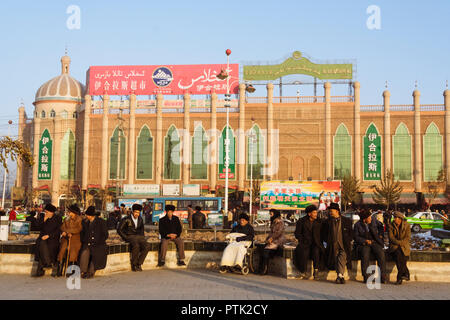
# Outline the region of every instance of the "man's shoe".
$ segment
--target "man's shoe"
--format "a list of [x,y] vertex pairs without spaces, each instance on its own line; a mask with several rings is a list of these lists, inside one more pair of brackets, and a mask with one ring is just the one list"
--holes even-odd
[[410,277],[408,276],[402,276],[401,279],[406,281],[410,281]]
[[180,266],[186,266],[185,262],[181,260],[177,262],[177,265]]
[[302,280],[307,278],[307,277],[306,273],[300,273],[299,278],[300,279]]
[[87,274],[86,272],[86,279],[90,279],[94,277],[94,274],[88,272]]
[[33,276],[34,277],[40,277],[44,276],[45,272],[43,268],[42,267],[38,267],[37,271],[36,272]]
[[319,269],[314,269],[313,275],[314,279],[314,280],[318,280],[319,278]]
[[87,274],[88,273],[84,272],[82,273],[81,274],[81,278],[86,279],[87,278]]
[[387,284],[388,281],[387,280],[386,276],[381,276],[381,283],[383,284]]
[[57,277],[59,266],[59,262],[58,264],[54,264],[52,267],[52,271],[51,276],[53,277]]
[[141,267],[141,265],[136,265],[135,267],[136,271],[140,271],[138,272],[143,271]]
[[401,285],[402,283],[402,279],[398,279],[395,284],[397,285]]
[[340,281],[341,284],[345,284],[346,281],[345,280],[343,276],[342,278],[341,276]]
[[162,267],[166,264],[165,263],[164,261],[160,261],[159,263],[158,261],[157,267]]
[[138,271],[137,270],[135,265],[131,265],[131,270],[134,272]]

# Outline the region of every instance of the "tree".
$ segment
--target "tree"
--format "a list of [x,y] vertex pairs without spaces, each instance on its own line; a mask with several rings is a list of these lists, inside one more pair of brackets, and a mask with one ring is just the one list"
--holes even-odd
[[347,204],[352,203],[356,200],[360,191],[360,181],[353,176],[347,175],[342,179],[342,192],[341,194],[342,198],[342,202],[344,205],[345,212],[347,208]]
[[428,202],[430,207],[432,206],[433,202],[439,195],[440,194],[444,194],[448,200],[450,196],[450,186],[448,185],[447,176],[447,172],[443,167],[439,172],[437,177],[435,181],[428,185],[428,190],[429,198]]
[[0,163],[6,170],[8,173],[7,162],[8,157],[13,161],[21,160],[28,166],[32,166],[34,163],[32,153],[27,145],[19,139],[13,139],[8,136],[6,136],[0,139]]
[[388,210],[390,205],[398,203],[402,192],[403,188],[398,180],[396,182],[394,175],[391,170],[387,170],[386,174],[381,178],[380,182],[380,186],[374,185],[372,187],[374,190],[372,197],[375,203],[385,205]]

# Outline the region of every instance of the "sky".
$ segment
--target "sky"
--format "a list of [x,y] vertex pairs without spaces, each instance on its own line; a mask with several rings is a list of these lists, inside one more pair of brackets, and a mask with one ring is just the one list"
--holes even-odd
[[[66,46],[71,60],[71,75],[84,84],[87,70],[91,65],[148,65],[226,63],[225,49],[231,48],[230,63],[280,62],[297,49],[317,61],[352,60],[357,66],[356,80],[361,83],[361,104],[381,104],[386,80],[391,94],[391,104],[412,104],[412,93],[417,82],[422,104],[443,104],[443,92],[450,77],[450,18],[450,0],[420,1],[351,0],[293,1],[284,0],[210,1],[134,1],[75,1],[25,1],[0,1],[0,39],[2,46],[0,53],[0,92],[1,96],[0,115],[0,136],[8,134],[8,120],[13,120],[11,135],[17,135],[18,108],[22,100],[29,118],[33,113],[34,94],[42,84],[60,74],[60,59],[64,54]],[[66,24],[73,14],[66,11],[72,4],[80,8],[80,29],[69,29]],[[366,12],[372,4],[379,8],[379,29],[368,29],[367,20],[372,21],[373,12]],[[331,95],[346,95],[348,87],[332,87]],[[283,89],[283,96],[296,95],[297,88],[291,87]],[[259,86],[253,96],[266,96],[266,90]],[[312,95],[311,86],[300,90],[302,95]],[[322,86],[317,94],[324,94]]]

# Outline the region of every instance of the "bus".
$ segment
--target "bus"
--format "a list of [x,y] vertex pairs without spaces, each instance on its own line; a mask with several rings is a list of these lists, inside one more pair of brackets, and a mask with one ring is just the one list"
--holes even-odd
[[223,197],[195,197],[165,196],[157,196],[153,197],[134,197],[133,199],[127,198],[119,199],[119,204],[124,203],[128,208],[134,203],[144,204],[142,202],[148,202],[152,204],[153,211],[152,214],[152,222],[155,223],[159,222],[159,219],[165,215],[165,207],[170,204],[175,206],[175,210],[174,215],[179,216],[181,223],[188,223],[188,215],[187,206],[190,204],[194,210],[196,206],[200,206],[203,209],[201,210],[206,216],[207,219],[209,214],[217,214],[221,212],[222,206],[222,201]]

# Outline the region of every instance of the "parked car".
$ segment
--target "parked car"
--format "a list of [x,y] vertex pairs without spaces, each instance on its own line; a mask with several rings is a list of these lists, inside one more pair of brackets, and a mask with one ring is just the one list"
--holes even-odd
[[444,220],[449,221],[442,214],[434,212],[418,212],[410,217],[406,217],[407,222],[411,225],[411,230],[414,232],[419,232],[423,229],[443,228]]

